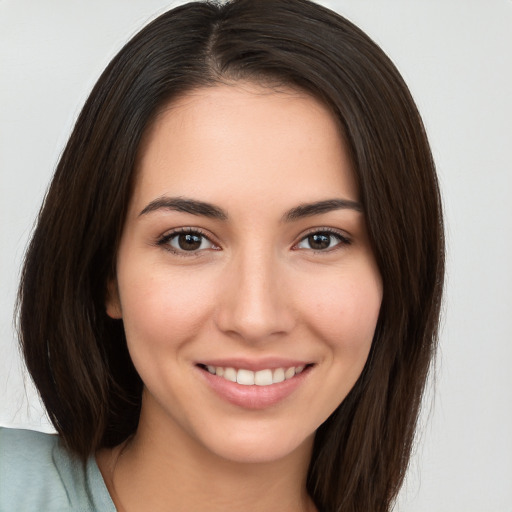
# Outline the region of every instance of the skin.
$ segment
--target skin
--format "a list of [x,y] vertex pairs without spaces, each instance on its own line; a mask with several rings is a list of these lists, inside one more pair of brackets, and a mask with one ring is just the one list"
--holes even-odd
[[[178,99],[162,111],[148,131],[140,151],[137,178],[119,248],[116,281],[109,284],[108,315],[123,319],[131,357],[145,385],[139,429],[128,444],[97,454],[98,463],[118,510],[189,511],[210,510],[281,511],[316,510],[304,489],[315,431],[347,395],[362,371],[370,349],[382,298],[381,280],[367,236],[364,215],[357,207],[358,189],[337,121],[328,110],[311,96],[292,90],[275,90],[244,83],[197,89]],[[270,357],[300,360],[311,364],[292,394],[267,407],[252,409],[232,404],[208,385],[197,363],[217,358],[241,358],[252,361]],[[222,210],[227,218],[215,218],[148,204],[167,196],[207,202]],[[332,199],[349,200],[351,206],[289,219],[286,214],[301,205]],[[180,251],[178,235],[171,239],[174,229],[199,229],[199,250]],[[327,247],[314,250],[308,235],[327,232]]]

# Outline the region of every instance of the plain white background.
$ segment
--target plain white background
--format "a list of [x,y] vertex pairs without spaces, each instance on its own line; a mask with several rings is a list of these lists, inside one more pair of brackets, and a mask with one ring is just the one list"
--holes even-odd
[[[423,115],[437,164],[444,198],[448,248],[447,281],[444,318],[435,382],[430,384],[415,453],[396,510],[410,512],[512,512],[512,236],[512,124],[512,0],[333,0],[321,2],[348,17],[379,43],[397,65],[409,85]],[[56,163],[85,98],[108,61],[138,29],[175,2],[157,0],[0,0],[0,424],[48,430],[49,426],[30,382],[24,377],[17,351],[12,315],[21,261],[39,206]]]

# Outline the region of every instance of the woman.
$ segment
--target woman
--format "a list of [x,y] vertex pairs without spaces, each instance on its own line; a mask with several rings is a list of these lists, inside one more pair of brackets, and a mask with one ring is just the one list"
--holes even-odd
[[441,210],[434,166],[420,118],[408,90],[391,62],[365,34],[337,14],[305,0],[237,0],[225,4],[191,3],[168,12],[143,29],[117,55],[99,79],[78,120],[48,191],[27,255],[20,290],[20,333],[25,360],[59,436],[2,430],[0,509],[35,510],[200,510],[206,505],[212,510],[390,510],[407,467],[420,401],[436,341],[443,272],[443,240]]

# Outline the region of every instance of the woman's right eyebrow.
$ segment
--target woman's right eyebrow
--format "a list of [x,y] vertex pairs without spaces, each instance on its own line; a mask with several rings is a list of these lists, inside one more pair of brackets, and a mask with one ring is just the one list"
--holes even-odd
[[187,198],[162,196],[150,202],[138,215],[141,216],[161,209],[168,210],[172,210],[211,218],[224,221],[228,219],[228,215],[225,211],[218,207],[209,203],[197,200]]

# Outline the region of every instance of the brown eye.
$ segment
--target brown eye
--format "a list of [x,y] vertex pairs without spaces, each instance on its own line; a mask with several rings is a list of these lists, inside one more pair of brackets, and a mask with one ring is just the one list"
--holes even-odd
[[309,235],[307,238],[310,247],[315,250],[321,250],[326,249],[330,246],[331,242],[331,235],[323,234],[317,234]]
[[306,249],[318,251],[324,251],[335,247],[341,244],[350,244],[349,240],[344,237],[340,234],[327,231],[320,231],[309,234],[305,237],[297,244],[297,248],[302,249]]
[[190,251],[196,250],[200,248],[202,241],[202,237],[194,234],[181,234],[177,236],[177,241],[179,248],[183,250]]
[[175,252],[194,252],[206,249],[210,249],[214,247],[214,244],[205,236],[199,232],[189,231],[185,232],[178,232],[170,235],[164,238],[163,243],[169,245]]

